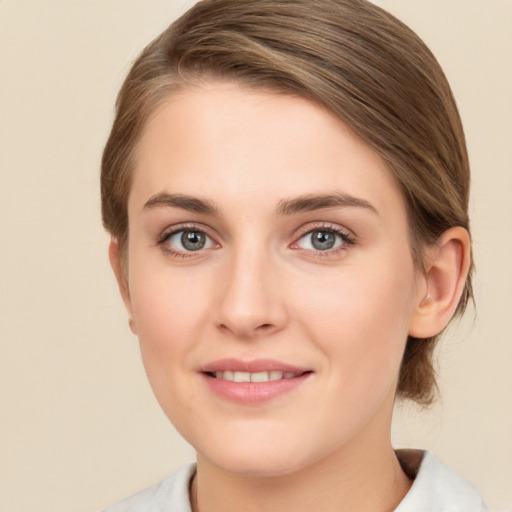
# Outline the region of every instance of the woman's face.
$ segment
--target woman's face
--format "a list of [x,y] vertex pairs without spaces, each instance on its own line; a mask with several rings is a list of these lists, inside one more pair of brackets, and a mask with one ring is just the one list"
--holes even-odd
[[411,259],[406,211],[402,199],[382,160],[336,118],[304,99],[245,89],[233,83],[213,82],[172,95],[148,122],[140,144],[129,204],[128,289],[127,302],[149,380],[164,411],[183,436],[197,449],[199,458],[223,469],[245,475],[278,475],[300,470],[321,460],[388,447],[392,407],[400,364],[414,310],[421,297],[420,279]]

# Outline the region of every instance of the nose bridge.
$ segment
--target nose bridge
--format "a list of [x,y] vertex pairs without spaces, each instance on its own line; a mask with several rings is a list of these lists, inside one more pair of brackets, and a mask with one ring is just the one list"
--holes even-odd
[[217,322],[220,327],[228,330],[237,336],[244,337],[250,337],[264,332],[271,333],[281,329],[285,322],[285,306],[281,299],[276,261],[270,251],[255,244],[234,248],[225,262],[224,272],[222,274],[221,295],[218,305]]

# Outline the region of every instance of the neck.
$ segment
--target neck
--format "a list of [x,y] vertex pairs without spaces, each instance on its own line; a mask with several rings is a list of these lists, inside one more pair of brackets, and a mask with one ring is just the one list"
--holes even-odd
[[191,489],[193,512],[215,512],[221,510],[225,512],[274,512],[288,510],[299,512],[318,510],[325,512],[390,512],[396,508],[411,486],[411,482],[403,471],[389,443],[384,450],[381,444],[365,446],[365,450],[355,449],[344,449],[342,453],[332,455],[328,458],[319,461],[307,468],[284,475],[259,477],[239,475],[222,470],[200,455],[198,457],[198,470]]

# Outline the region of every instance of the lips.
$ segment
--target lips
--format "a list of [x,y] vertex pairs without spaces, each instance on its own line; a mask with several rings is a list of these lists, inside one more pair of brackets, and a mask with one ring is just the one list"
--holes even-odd
[[274,360],[265,360],[243,361],[235,359],[223,359],[207,364],[200,370],[209,388],[219,397],[240,403],[251,404],[265,402],[284,394],[300,386],[314,372]]
[[247,361],[233,358],[224,358],[209,363],[200,368],[201,371],[207,373],[214,373],[218,371],[246,372],[253,373],[279,371],[285,373],[290,373],[301,374],[307,371],[307,369],[303,368],[279,361],[271,359],[260,359]]
[[270,371],[254,372],[255,373],[240,371],[220,370],[210,374],[216,378],[239,383],[246,382],[264,382],[294,378],[300,375],[300,373],[290,372],[286,372],[275,370]]

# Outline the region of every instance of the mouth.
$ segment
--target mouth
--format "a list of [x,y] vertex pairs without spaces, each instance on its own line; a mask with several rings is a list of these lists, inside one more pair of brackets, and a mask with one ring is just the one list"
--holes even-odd
[[304,382],[310,380],[309,378],[314,372],[277,361],[269,360],[260,360],[248,362],[231,359],[224,359],[209,364],[202,368],[200,372],[203,376],[210,390],[220,397],[241,404],[253,404],[265,402],[300,388]]
[[294,372],[274,370],[254,372],[224,370],[220,370],[213,372],[205,372],[211,377],[232,382],[241,383],[261,383],[281,380],[284,379],[292,379],[311,372],[304,372],[298,373]]

